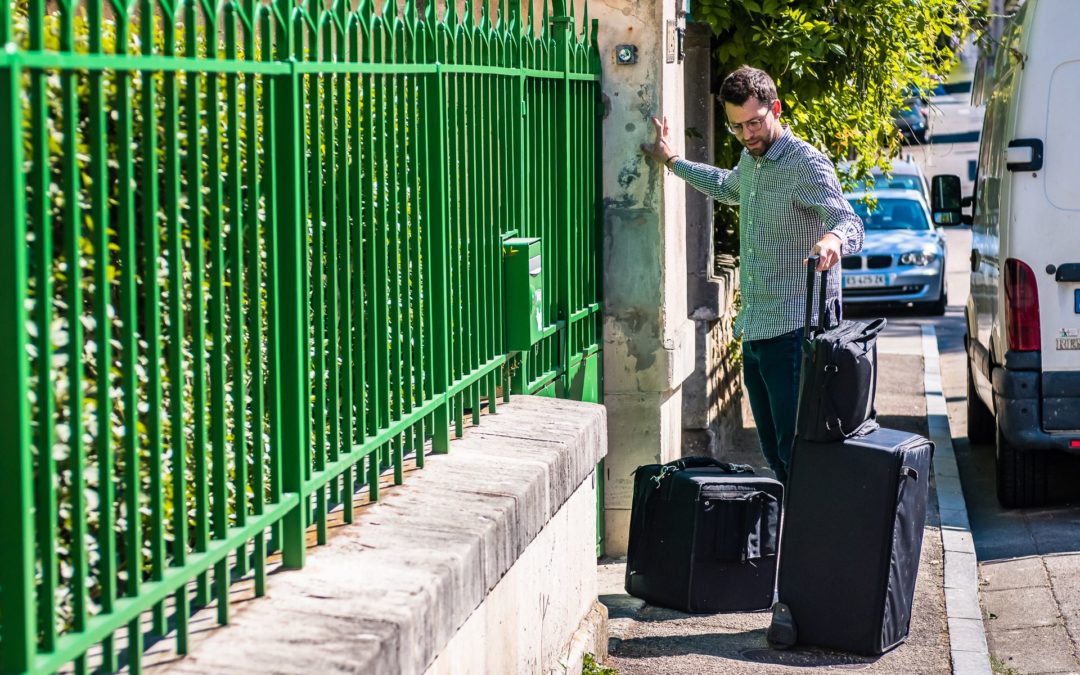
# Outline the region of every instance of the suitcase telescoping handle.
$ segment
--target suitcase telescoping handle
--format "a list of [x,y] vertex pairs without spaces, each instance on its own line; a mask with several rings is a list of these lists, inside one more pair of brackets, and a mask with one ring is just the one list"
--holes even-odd
[[[811,337],[813,314],[812,310],[815,281],[817,274],[816,269],[820,256],[812,254],[807,260],[807,284],[804,332],[804,337],[808,341]],[[826,330],[826,311],[828,270],[823,270],[820,275],[818,326]]]

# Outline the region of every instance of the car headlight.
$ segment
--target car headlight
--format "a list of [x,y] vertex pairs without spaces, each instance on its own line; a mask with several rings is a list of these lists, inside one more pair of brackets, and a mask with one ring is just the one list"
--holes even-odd
[[936,259],[937,255],[935,252],[921,251],[906,252],[900,256],[899,260],[901,265],[925,266],[930,264]]

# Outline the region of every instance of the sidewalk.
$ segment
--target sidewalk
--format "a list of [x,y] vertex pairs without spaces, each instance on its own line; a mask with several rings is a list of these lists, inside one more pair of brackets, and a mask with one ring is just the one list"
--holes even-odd
[[[694,615],[648,606],[623,591],[624,560],[603,560],[598,568],[600,600],[608,606],[611,632],[610,657],[604,664],[616,668],[621,675],[741,673],[781,673],[812,669],[860,670],[879,673],[951,673],[950,648],[944,589],[943,549],[935,479],[932,483],[910,635],[905,644],[877,659],[815,649],[776,651],[767,646],[764,635],[771,616],[768,611],[734,614]],[[918,327],[907,324],[891,330],[879,342],[880,373],[877,406],[881,425],[929,435],[923,377],[922,337]],[[740,441],[721,459],[752,464],[763,474],[768,475],[759,453],[754,428],[744,428]]]

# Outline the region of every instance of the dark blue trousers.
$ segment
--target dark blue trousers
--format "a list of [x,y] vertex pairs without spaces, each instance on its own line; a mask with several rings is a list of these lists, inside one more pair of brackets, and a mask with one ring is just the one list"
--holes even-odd
[[744,378],[763,456],[778,480],[786,484],[795,434],[802,349],[802,328],[786,334],[765,340],[742,341]]

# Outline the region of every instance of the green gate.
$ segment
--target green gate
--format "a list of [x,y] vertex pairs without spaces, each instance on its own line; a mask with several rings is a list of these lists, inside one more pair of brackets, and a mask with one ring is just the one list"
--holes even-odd
[[[448,449],[450,436],[513,391],[600,400],[599,60],[595,25],[556,1],[553,12],[466,6],[462,17],[452,4],[438,21],[432,4],[385,5],[251,0],[136,0],[5,0],[0,13],[0,236],[0,417],[9,423],[0,448],[0,515],[7,552],[0,562],[0,672],[50,672],[73,662],[76,671],[117,669],[123,637],[128,667],[139,672],[145,612],[156,635],[175,627],[181,654],[187,649],[189,611],[216,598],[219,622],[228,622],[230,579],[253,573],[256,594],[264,593],[267,556],[278,550],[286,568],[303,566],[307,532],[324,543],[331,508],[352,520],[354,493],[377,499],[381,475],[401,483],[403,468]],[[544,269],[537,342],[518,352],[506,349],[503,240],[539,237]]]

